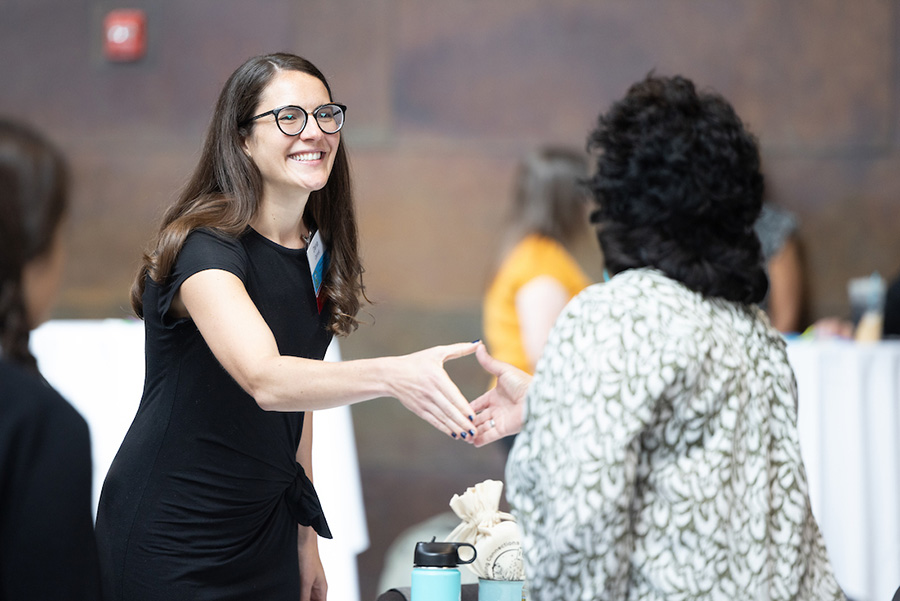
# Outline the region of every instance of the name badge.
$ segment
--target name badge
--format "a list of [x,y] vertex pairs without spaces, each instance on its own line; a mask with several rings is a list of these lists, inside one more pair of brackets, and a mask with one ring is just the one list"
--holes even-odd
[[319,313],[321,313],[324,303],[324,299],[322,293],[322,285],[325,272],[328,266],[329,256],[326,248],[321,238],[319,231],[316,231],[307,248],[307,256]]

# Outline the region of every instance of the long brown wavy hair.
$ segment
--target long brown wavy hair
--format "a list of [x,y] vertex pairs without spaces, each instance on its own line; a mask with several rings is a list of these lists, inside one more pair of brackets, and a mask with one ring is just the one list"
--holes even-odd
[[25,266],[50,251],[66,211],[68,200],[68,168],[60,151],[36,131],[17,123],[0,119],[0,344],[4,357],[33,371],[37,371],[36,361],[29,349],[30,330],[37,325],[30,322],[25,301],[22,278]]
[[[132,307],[139,317],[143,317],[143,294],[147,276],[159,283],[165,282],[189,233],[197,228],[210,228],[234,237],[243,235],[257,211],[263,187],[261,174],[255,164],[241,149],[254,124],[247,122],[253,115],[263,91],[279,71],[298,71],[314,76],[324,84],[331,99],[331,89],[323,74],[309,61],[293,54],[277,53],[250,58],[232,74],[221,91],[207,135],[200,160],[190,180],[178,199],[166,212],[151,250],[145,254],[131,290]],[[323,284],[323,294],[331,317],[329,327],[337,335],[347,335],[358,327],[356,315],[365,296],[358,247],[358,231],[352,194],[348,161],[343,144],[339,144],[331,173],[325,187],[311,193],[304,210],[303,221],[310,231],[318,230],[329,250],[331,260]]]

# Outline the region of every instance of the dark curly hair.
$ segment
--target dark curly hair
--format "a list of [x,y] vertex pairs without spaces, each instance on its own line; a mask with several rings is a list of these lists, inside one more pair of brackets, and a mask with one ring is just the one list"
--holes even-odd
[[764,299],[768,286],[760,244],[752,227],[762,207],[763,180],[757,143],[725,98],[712,92],[697,92],[693,83],[684,77],[659,77],[652,74],[631,87],[626,96],[599,117],[597,126],[588,139],[588,149],[599,152],[596,171],[589,184],[599,206],[592,215],[609,272],[616,273],[632,268],[653,267],[702,295],[753,304]]

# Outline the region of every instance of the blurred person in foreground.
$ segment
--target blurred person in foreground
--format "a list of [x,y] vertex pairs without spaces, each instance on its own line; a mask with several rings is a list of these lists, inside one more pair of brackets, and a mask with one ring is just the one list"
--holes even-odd
[[797,432],[797,390],[783,339],[757,305],[768,289],[759,242],[753,230],[764,192],[757,145],[727,101],[713,92],[697,92],[689,79],[647,76],[599,118],[588,145],[599,154],[591,188],[599,207],[593,215],[611,281],[587,288],[568,305],[553,328],[533,378],[478,349],[478,359],[499,385],[475,401],[478,446],[521,430],[507,463],[507,497],[522,528],[527,579],[534,599],[541,601],[574,599],[668,601],[704,599],[837,600],[845,598],[833,575],[821,534],[811,512]]
[[99,574],[91,511],[92,464],[89,431],[84,418],[43,379],[29,347],[30,331],[46,319],[56,297],[64,262],[63,225],[67,202],[67,171],[62,155],[42,136],[25,126],[0,118],[0,600],[99,600]]

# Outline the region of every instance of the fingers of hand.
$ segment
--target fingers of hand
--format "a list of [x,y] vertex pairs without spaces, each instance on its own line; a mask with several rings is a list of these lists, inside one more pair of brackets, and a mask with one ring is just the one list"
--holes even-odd
[[426,403],[422,403],[413,411],[428,423],[445,434],[454,438],[465,440],[469,439],[475,430],[471,423],[467,419],[463,420],[465,424],[462,427],[450,419],[447,414]]
[[407,382],[412,385],[399,397],[407,407],[433,426],[451,436],[455,434],[457,438],[468,439],[477,433],[470,416],[474,417],[474,412],[465,398],[444,369],[443,362],[446,358],[460,356],[474,352],[477,345],[473,343],[460,343],[443,347],[436,347],[408,356],[413,360],[411,373],[416,375]]
[[458,343],[441,347],[443,354],[443,360],[444,362],[466,356],[476,352],[476,349],[482,344],[473,342],[474,343]]
[[448,416],[459,429],[460,433],[464,433],[468,436],[475,436],[475,428],[472,422],[475,415],[468,402],[447,374],[441,369],[441,376],[438,386],[441,397],[436,400],[435,405]]
[[475,437],[472,442],[476,448],[481,447],[496,441],[501,438],[498,431],[494,429],[483,430],[477,437]]
[[491,413],[488,411],[483,411],[476,414],[473,422],[478,431],[489,428],[492,420]]
[[445,419],[443,419],[434,413],[427,406],[423,406],[418,408],[415,412],[422,419],[437,429],[449,436],[458,435],[455,428],[445,423]]
[[495,389],[491,389],[469,403],[469,409],[476,414],[482,412],[490,407],[495,400],[497,393]]

